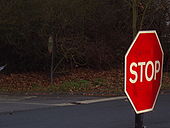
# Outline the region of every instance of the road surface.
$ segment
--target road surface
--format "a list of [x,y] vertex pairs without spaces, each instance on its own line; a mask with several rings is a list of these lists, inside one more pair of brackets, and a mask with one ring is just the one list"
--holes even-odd
[[[2,97],[0,100],[0,128],[134,128],[134,112],[130,104],[126,98],[122,97],[118,99],[103,98],[107,100],[104,100],[100,97],[40,97],[36,97],[31,97]],[[170,128],[170,94],[164,94],[159,96],[155,108],[153,112],[146,113],[144,116],[144,124],[149,128]]]

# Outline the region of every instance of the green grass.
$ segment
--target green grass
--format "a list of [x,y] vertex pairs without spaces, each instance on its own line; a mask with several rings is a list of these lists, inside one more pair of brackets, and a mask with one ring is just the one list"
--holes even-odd
[[74,91],[83,90],[87,88],[89,86],[90,82],[91,81],[85,80],[76,80],[72,81],[66,81],[61,84],[58,89],[58,91],[66,92],[70,91]]
[[107,81],[105,79],[99,78],[97,78],[93,80],[92,83],[93,85],[100,86],[107,86]]

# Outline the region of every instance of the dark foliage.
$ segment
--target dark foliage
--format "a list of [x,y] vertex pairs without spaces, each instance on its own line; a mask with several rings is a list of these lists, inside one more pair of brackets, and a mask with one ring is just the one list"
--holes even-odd
[[[7,68],[8,72],[15,71],[19,72],[34,71],[49,71],[51,55],[48,51],[48,39],[51,34],[56,37],[55,43],[56,47],[55,52],[55,64],[57,70],[64,70],[79,67],[88,67],[100,69],[108,69],[113,67],[116,65],[121,64],[125,53],[132,41],[132,15],[131,2],[124,0],[81,0],[5,0],[1,0],[0,3],[0,64],[8,64]],[[167,36],[170,30],[166,24],[168,13],[168,9],[166,1],[161,1],[160,3],[154,2],[148,7],[146,15],[144,11],[148,1],[143,1],[138,3],[138,24],[137,28],[142,30],[151,29],[156,29],[161,36],[163,46],[168,54],[169,50],[166,46],[167,44],[167,37],[162,39],[163,34]],[[144,19],[142,23],[140,22],[144,14]]]

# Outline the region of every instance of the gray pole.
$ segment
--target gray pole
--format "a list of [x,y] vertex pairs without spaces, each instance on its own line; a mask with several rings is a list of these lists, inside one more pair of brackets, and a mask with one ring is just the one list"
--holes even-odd
[[50,76],[51,84],[54,84],[54,79],[53,81],[54,75],[53,77],[54,73],[54,63],[55,49],[54,50],[55,39],[54,34],[50,36],[49,39],[49,44],[48,49],[51,54],[51,63]]
[[143,120],[144,114],[135,114],[135,128],[144,128],[143,124]]

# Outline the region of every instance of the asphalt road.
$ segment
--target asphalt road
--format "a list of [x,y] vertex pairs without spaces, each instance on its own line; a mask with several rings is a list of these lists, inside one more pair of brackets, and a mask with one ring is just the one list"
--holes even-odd
[[[0,106],[2,106],[0,113],[0,128],[134,128],[134,112],[130,104],[127,100],[123,98],[119,99],[109,99],[108,101],[96,100],[101,98],[97,97],[66,97],[62,98],[50,97],[24,97],[10,98],[6,97],[0,99]],[[170,128],[170,94],[159,95],[155,108],[153,112],[146,113],[144,116],[144,124],[149,128]],[[88,102],[76,102],[78,101],[86,101]],[[80,105],[79,103],[84,103]]]

